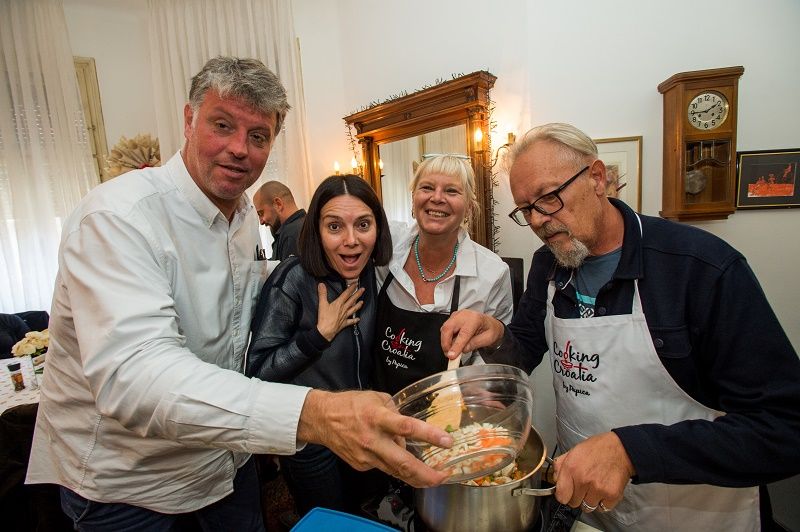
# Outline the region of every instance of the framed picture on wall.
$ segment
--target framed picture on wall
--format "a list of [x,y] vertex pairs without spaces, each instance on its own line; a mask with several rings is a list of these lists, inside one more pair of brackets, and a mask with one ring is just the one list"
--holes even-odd
[[800,207],[800,185],[798,173],[800,164],[800,149],[765,150],[741,152],[737,152],[737,209],[752,209]]
[[641,190],[642,172],[641,168],[642,150],[642,136],[594,139],[598,149],[599,158],[605,163],[608,176],[607,194],[611,197],[615,197],[623,201],[637,212],[641,212]]

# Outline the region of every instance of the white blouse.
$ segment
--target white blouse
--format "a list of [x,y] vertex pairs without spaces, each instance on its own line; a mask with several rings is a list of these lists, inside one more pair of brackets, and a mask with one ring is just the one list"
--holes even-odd
[[[394,305],[405,310],[420,312],[433,312],[448,313],[450,310],[455,277],[461,276],[458,309],[468,309],[491,315],[506,325],[510,322],[513,312],[513,302],[511,281],[509,267],[498,255],[471,240],[465,229],[460,229],[458,240],[459,244],[455,270],[448,277],[437,284],[434,291],[434,303],[421,305],[416,296],[412,279],[403,268],[418,232],[418,226],[414,224],[410,226],[398,223],[390,223],[393,245],[393,254],[390,263],[386,266],[377,268],[376,276],[379,290],[390,271],[396,280],[387,288],[387,294]],[[466,352],[462,358],[465,364],[471,355]]]

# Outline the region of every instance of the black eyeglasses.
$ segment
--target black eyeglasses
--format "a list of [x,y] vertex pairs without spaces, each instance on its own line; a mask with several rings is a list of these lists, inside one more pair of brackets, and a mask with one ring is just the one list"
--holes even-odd
[[584,172],[591,166],[586,166],[579,171],[560,186],[554,190],[541,196],[529,205],[515,208],[508,216],[520,226],[526,226],[530,225],[531,210],[535,210],[544,215],[553,215],[564,207],[563,201],[558,194],[562,191],[580,176]]

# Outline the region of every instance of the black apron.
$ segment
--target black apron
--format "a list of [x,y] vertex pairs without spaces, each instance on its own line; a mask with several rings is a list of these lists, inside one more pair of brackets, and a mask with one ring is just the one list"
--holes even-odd
[[[446,370],[448,362],[442,351],[440,329],[451,314],[435,312],[418,312],[401,309],[393,304],[387,294],[387,288],[394,279],[390,272],[381,288],[378,298],[378,307],[376,319],[374,374],[373,385],[375,390],[382,391],[393,395],[408,385],[430,375]],[[457,311],[460,291],[460,276],[455,276],[450,313]]]

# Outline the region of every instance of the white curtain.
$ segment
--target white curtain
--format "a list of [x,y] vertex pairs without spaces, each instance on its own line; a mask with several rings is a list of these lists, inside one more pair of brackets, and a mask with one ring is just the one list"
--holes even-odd
[[294,31],[290,0],[149,0],[150,54],[152,59],[154,86],[154,107],[156,111],[161,154],[164,159],[172,156],[183,144],[183,108],[187,100],[191,77],[196,74],[209,59],[220,55],[257,58],[278,75],[286,89],[291,106],[282,131],[278,136],[261,178],[251,189],[251,194],[263,181],[279,180],[291,189],[299,205],[306,206],[310,197],[310,168],[303,89],[298,46]]
[[0,0],[0,71],[4,77],[0,84],[0,310],[5,313],[27,310],[49,310],[57,267],[57,253],[62,220],[97,181],[87,137],[65,19],[61,0]]
[[466,142],[467,136],[466,125],[463,124],[445,129],[432,132],[423,135],[423,148],[424,154],[435,153],[468,155]]

